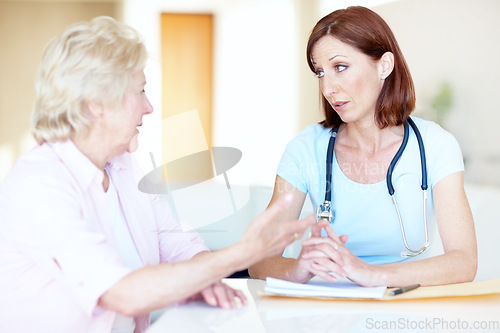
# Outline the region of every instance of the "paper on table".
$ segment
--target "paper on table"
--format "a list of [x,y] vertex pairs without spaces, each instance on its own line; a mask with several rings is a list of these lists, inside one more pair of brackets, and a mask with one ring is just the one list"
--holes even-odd
[[313,297],[329,297],[350,298],[379,299],[383,298],[386,290],[386,286],[378,287],[363,287],[351,282],[341,282],[333,283],[325,281],[315,281],[313,280],[303,284],[268,277],[266,280],[265,292],[269,294],[288,296]]
[[[382,301],[421,299],[449,297],[457,297],[480,296],[496,294],[500,298],[500,278],[486,281],[459,283],[446,285],[421,287],[410,292],[404,293],[399,295],[393,296],[388,295],[385,287],[382,287],[386,296],[374,298],[373,297],[355,296],[353,292],[348,299],[374,299]],[[313,293],[303,289],[311,283],[302,285],[286,281],[278,280],[278,286],[286,286],[279,288],[275,292],[272,288],[268,288],[269,283],[266,281],[265,293],[269,295],[288,296],[311,298],[328,298],[347,299],[347,297],[339,296],[335,294],[330,295],[318,292]],[[356,288],[367,291],[374,288],[364,288],[351,283],[351,287],[347,290]],[[288,284],[291,291],[286,290]],[[341,285],[337,283],[329,285]]]

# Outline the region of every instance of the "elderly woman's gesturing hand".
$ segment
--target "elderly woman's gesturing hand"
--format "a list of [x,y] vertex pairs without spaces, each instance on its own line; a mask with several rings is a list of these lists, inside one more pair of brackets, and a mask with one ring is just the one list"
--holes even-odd
[[310,216],[302,220],[281,221],[280,216],[284,212],[289,208],[290,200],[289,196],[284,196],[271,205],[253,221],[244,234],[240,242],[243,245],[247,248],[248,253],[252,253],[255,262],[274,255],[280,255],[285,247],[302,236],[307,229],[314,223],[314,216]]

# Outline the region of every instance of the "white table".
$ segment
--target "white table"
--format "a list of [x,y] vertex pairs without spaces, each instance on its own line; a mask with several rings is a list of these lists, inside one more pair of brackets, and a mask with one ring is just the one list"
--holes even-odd
[[264,289],[265,281],[246,279],[226,279],[224,282],[243,291],[248,298],[249,304],[245,307],[233,310],[224,310],[209,306],[201,302],[193,302],[180,306],[170,306],[146,333],[185,332],[283,332],[287,333],[302,332],[395,332],[399,331],[418,332],[500,332],[500,294],[479,296],[400,301],[374,301],[318,300],[263,296],[259,293]]

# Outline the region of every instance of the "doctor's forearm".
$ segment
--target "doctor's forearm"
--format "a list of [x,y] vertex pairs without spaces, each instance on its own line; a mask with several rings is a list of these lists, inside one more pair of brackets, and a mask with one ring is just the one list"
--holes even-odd
[[292,280],[291,275],[292,268],[296,260],[296,259],[281,257],[283,256],[275,256],[263,260],[253,266],[249,267],[248,271],[250,276],[255,279],[264,279],[267,277],[272,277],[280,279],[288,280]]
[[469,282],[473,280],[475,276],[477,268],[477,256],[475,251],[468,252],[461,250],[454,250],[445,254],[438,256],[418,261],[382,265],[376,268],[373,275],[374,281],[373,285],[401,286],[419,283],[424,286],[448,284],[454,283]]

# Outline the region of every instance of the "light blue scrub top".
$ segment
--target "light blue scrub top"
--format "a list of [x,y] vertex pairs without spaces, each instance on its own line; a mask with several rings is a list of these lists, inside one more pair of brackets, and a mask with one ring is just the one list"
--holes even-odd
[[[338,235],[346,234],[348,238],[346,245],[352,252],[367,263],[376,264],[392,263],[405,260],[401,253],[407,251],[404,245],[396,210],[387,189],[386,180],[373,184],[359,184],[346,177],[340,168],[334,154],[333,165],[333,183],[332,202],[335,218],[331,226]],[[308,127],[288,144],[278,167],[277,174],[298,189],[309,195],[314,211],[324,201],[326,177],[326,156],[330,130],[316,124]],[[392,179],[396,198],[402,218],[408,245],[413,249],[419,249],[425,244],[425,236],[423,214],[423,196],[421,188],[421,173],[419,149],[415,134],[411,128],[407,146],[393,173]],[[464,170],[462,154],[458,143],[454,137],[435,123],[412,117],[421,133],[424,142],[427,160],[428,180],[428,190],[427,211],[430,239],[436,231],[436,221],[431,188],[447,175]],[[418,259],[426,257],[429,251],[425,251]]]

